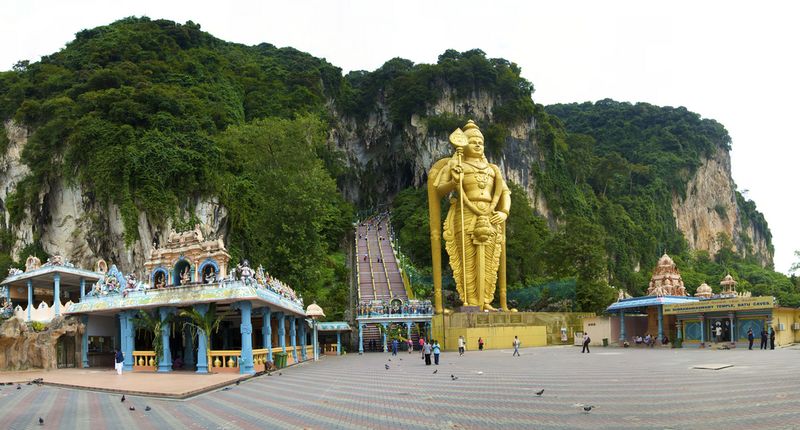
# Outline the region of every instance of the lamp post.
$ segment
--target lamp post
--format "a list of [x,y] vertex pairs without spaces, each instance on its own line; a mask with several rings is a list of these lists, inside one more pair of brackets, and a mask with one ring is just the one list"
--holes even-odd
[[312,318],[313,328],[313,337],[312,342],[314,351],[313,352],[313,361],[319,361],[318,352],[318,343],[317,322],[317,318],[326,316],[325,315],[321,307],[315,302],[308,306],[306,311],[306,315]]

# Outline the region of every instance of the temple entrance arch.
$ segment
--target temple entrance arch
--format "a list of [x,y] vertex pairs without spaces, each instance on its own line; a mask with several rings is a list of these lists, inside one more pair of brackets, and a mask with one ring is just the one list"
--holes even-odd
[[190,263],[186,259],[181,259],[175,264],[173,272],[173,285],[178,286],[186,283],[182,281],[182,277],[187,276],[188,274],[188,279],[190,282],[192,278],[191,267]]
[[213,259],[208,259],[200,264],[200,283],[212,283],[219,280],[219,269],[218,264]]

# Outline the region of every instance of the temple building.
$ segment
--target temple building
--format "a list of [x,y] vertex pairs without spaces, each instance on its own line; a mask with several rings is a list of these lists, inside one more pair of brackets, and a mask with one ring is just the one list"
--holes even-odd
[[[131,274],[127,275],[100,259],[93,270],[79,269],[57,257],[42,266],[35,257],[28,258],[25,271],[13,269],[0,288],[7,306],[11,306],[15,316],[25,321],[48,322],[59,315],[79,317],[85,327],[75,355],[80,358],[78,363],[62,363],[66,367],[113,367],[113,349],[124,351],[124,370],[169,372],[174,369],[191,370],[201,373],[214,372],[254,373],[265,369],[268,362],[286,365],[310,359],[313,355],[312,320],[306,316],[302,299],[291,287],[272,277],[260,266],[252,269],[246,259],[236,267],[229,267],[230,256],[221,240],[206,241],[197,226],[193,231],[171,234],[166,244],[152,250],[145,264],[146,277],[140,281]],[[321,328],[326,333],[336,334],[350,329],[344,326],[326,325]],[[332,353],[341,352],[341,338],[337,335],[337,346],[326,345]]]
[[705,283],[697,287],[694,296],[689,296],[676,264],[668,255],[664,254],[659,260],[649,283],[646,296],[631,298],[620,295],[620,299],[607,308],[608,317],[587,318],[584,322],[584,329],[597,344],[603,339],[617,340],[620,345],[635,345],[638,339],[650,335],[656,339],[658,345],[674,344],[676,339],[684,347],[706,347],[710,345],[723,345],[727,347],[747,347],[749,329],[758,341],[762,330],[776,331],[776,346],[793,344],[800,341],[800,310],[779,306],[773,297],[751,297],[750,292],[736,292],[737,283],[729,273],[720,283],[720,292],[715,294],[710,286]]

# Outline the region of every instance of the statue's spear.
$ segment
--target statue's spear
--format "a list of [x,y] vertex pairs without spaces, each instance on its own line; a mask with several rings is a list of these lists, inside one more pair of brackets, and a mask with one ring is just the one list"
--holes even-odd
[[460,217],[461,228],[462,276],[462,283],[464,291],[464,304],[469,307],[469,295],[467,283],[466,272],[465,243],[464,207],[463,182],[463,177],[462,156],[464,149],[468,143],[468,139],[465,133],[458,127],[449,137],[450,142],[456,149],[457,161],[459,169],[459,195]]

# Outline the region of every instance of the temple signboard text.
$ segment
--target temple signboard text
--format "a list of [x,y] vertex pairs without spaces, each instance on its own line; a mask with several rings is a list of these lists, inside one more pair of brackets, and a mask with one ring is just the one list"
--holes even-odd
[[710,300],[689,303],[675,304],[668,304],[663,306],[663,314],[668,315],[694,313],[719,312],[730,311],[728,312],[772,308],[775,306],[774,297],[737,297],[728,299]]

